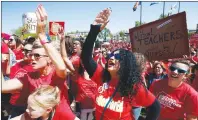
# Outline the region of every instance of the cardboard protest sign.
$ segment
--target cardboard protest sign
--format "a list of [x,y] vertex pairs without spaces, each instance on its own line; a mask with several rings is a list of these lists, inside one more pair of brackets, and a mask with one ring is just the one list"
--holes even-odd
[[146,56],[148,60],[163,60],[175,58],[180,58],[184,56],[182,55],[189,55],[189,44],[187,31],[186,18],[186,14],[187,13],[183,12],[182,13],[176,14],[163,19],[158,20],[141,26],[129,29],[130,36],[132,47],[132,51],[134,51],[142,53]]
[[56,36],[60,27],[63,27],[63,30],[64,32],[64,28],[65,22],[49,22],[49,35],[53,36],[54,34]]
[[22,15],[22,20],[24,28],[26,31],[24,32],[29,33],[36,33],[37,25],[37,18],[35,13],[33,12],[29,12]]

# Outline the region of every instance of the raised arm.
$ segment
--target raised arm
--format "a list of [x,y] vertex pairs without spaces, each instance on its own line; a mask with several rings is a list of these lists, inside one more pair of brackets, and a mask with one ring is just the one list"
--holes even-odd
[[105,27],[109,21],[108,19],[110,15],[111,11],[110,9],[106,9],[104,10],[99,13],[94,21],[94,22],[91,26],[91,28],[87,37],[83,46],[82,52],[81,55],[81,59],[84,66],[84,67],[88,73],[90,77],[92,77],[94,73],[95,72],[97,67],[97,63],[93,60],[92,56],[92,52],[95,40],[96,40],[96,38],[100,31],[102,31]]
[[[59,27],[59,31],[58,35],[60,42],[60,49],[61,55],[65,63],[67,68],[72,72],[76,72],[75,71],[74,67],[72,63],[69,59],[67,54],[66,45],[65,46],[66,40],[64,36],[64,32],[62,26],[60,29]],[[69,37],[68,39],[70,39]]]
[[49,41],[45,33],[46,26],[47,20],[47,14],[45,10],[42,5],[39,5],[39,6],[36,11],[37,21],[38,19],[37,23],[38,21],[37,27],[37,31],[39,39],[45,50],[47,54],[51,60],[53,64],[54,64],[56,69],[56,73],[59,77],[64,78],[65,78],[66,74],[67,74],[66,69],[66,67],[62,58],[60,54]]

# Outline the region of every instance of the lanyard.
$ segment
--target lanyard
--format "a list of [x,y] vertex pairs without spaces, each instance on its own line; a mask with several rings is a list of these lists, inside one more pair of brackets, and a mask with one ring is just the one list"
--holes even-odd
[[103,110],[100,120],[103,120],[105,109],[106,111],[107,107],[111,101],[112,99],[115,95],[118,89],[118,86],[117,86],[114,92],[107,103],[106,104]]

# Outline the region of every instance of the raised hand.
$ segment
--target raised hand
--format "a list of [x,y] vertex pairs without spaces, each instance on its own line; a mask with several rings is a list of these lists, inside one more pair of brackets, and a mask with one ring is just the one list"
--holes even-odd
[[109,17],[112,11],[111,8],[107,8],[103,10],[102,10],[96,17],[94,21],[93,25],[97,25],[101,24],[100,31],[102,31],[105,27],[109,21]]
[[58,30],[57,36],[58,34],[58,39],[62,41],[64,38],[64,30],[62,26],[60,26]]
[[37,33],[40,40],[45,40],[46,38],[45,32],[47,21],[47,15],[46,11],[42,5],[39,5],[37,8],[35,14],[36,12],[37,20]]

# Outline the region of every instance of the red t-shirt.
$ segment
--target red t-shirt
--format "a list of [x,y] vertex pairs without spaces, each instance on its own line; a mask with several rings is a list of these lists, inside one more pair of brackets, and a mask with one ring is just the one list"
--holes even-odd
[[15,49],[13,51],[16,57],[16,60],[19,60],[24,58],[24,55],[22,49],[19,50]]
[[197,62],[198,62],[198,57],[197,56],[193,56],[192,59]]
[[161,105],[161,111],[160,115],[159,120],[177,120],[185,118],[185,113],[193,115],[198,116],[198,94],[191,86],[184,82],[177,88],[173,88],[169,86],[168,85],[168,81],[167,79],[165,80],[160,80],[155,82],[151,85],[150,90],[157,98],[159,101]]
[[[19,78],[23,76],[25,74],[32,71],[33,70],[31,65],[28,62],[22,61],[15,64],[15,65],[11,67],[11,71],[10,76],[11,79],[15,78]],[[10,104],[20,106],[24,106],[27,104],[25,104],[27,99],[26,99],[28,95],[29,95],[27,90],[23,88],[20,92],[14,93],[12,95],[10,99]]]
[[77,85],[77,81],[75,80],[77,80],[79,76],[78,71],[78,69],[80,65],[80,57],[75,53],[74,55],[73,53],[70,59],[70,60],[72,63],[76,71],[75,75],[70,75],[70,82],[69,80],[70,84],[70,88],[72,92],[72,95],[76,97],[77,93],[77,89],[78,89]]
[[78,90],[76,100],[77,101],[81,103],[81,108],[84,109],[91,109],[95,107],[94,103],[96,90],[97,90],[97,84],[91,80],[86,80],[84,77],[80,76],[79,77],[77,81]]
[[198,76],[197,74],[194,80],[193,81],[192,86],[198,93]]
[[37,88],[41,85],[49,85],[56,86],[60,89],[61,93],[60,96],[61,100],[59,104],[57,105],[55,114],[54,115],[53,120],[74,120],[75,116],[72,112],[70,107],[68,103],[69,103],[68,96],[68,91],[66,85],[65,79],[57,76],[54,67],[49,74],[50,75],[44,76],[40,76],[38,72],[29,72],[19,79],[23,84],[23,88],[24,87],[28,88],[26,89],[29,93],[29,94],[31,93]]
[[[97,54],[94,58],[95,61],[97,62],[99,58],[100,54]],[[104,56],[102,56],[102,63],[105,64],[106,64],[107,61],[106,60]],[[101,65],[100,61],[99,64]]]
[[75,67],[79,67],[80,65],[80,58],[78,54],[76,53],[72,54],[72,56],[70,58],[70,60]]
[[[127,120],[134,120],[134,116],[133,116],[131,111],[133,105],[144,106],[149,106],[154,102],[155,98],[156,97],[140,84],[139,84],[135,86],[139,88],[136,95],[131,99],[128,97],[121,97],[119,93],[120,92],[117,92],[109,104],[106,110],[105,109],[103,120],[114,120],[118,119]],[[115,86],[113,86],[109,85],[108,88],[106,86],[108,85],[106,83],[102,83],[102,73],[103,69],[102,66],[98,65],[96,70],[94,74],[91,79],[93,80],[97,83],[98,87],[98,89],[96,93],[96,110],[95,115],[96,113],[96,119],[99,120],[106,104],[109,100],[115,90]]]
[[16,76],[21,68],[22,69],[23,69],[25,73],[33,71],[33,69],[30,63],[29,65],[29,62],[23,61],[22,61],[15,64],[15,65],[11,67],[10,72],[10,77],[11,79],[15,77],[16,77]]

